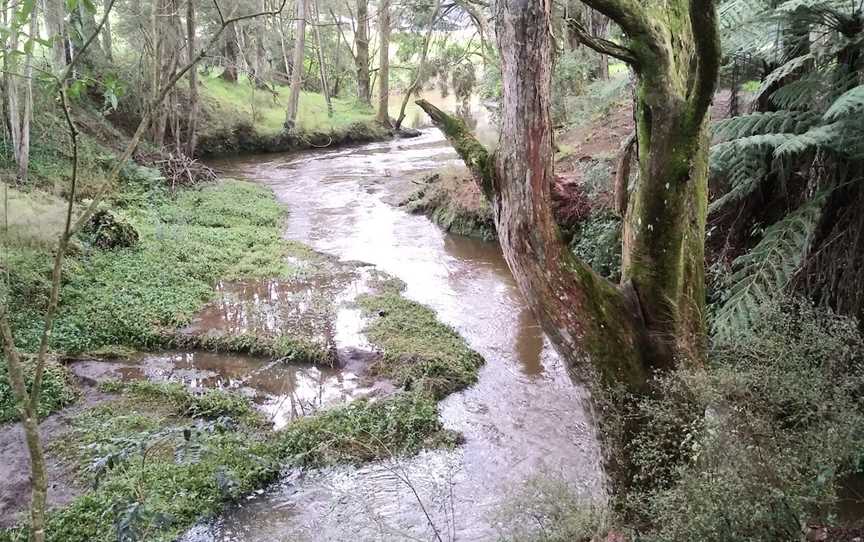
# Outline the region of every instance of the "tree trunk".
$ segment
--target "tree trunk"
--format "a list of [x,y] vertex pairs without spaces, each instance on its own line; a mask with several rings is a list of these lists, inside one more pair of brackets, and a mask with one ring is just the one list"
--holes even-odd
[[437,0],[435,4],[424,41],[420,59],[416,69],[415,76],[411,84],[407,90],[401,103],[398,117],[394,126],[396,130],[400,129],[405,117],[405,111],[408,103],[412,95],[418,91],[422,85],[423,75],[435,24],[437,20],[441,5],[440,0]]
[[465,161],[491,201],[501,245],[511,271],[544,330],[565,359],[599,376],[603,382],[641,392],[653,370],[672,367],[675,362],[701,364],[704,359],[704,236],[707,201],[707,149],[706,114],[716,84],[719,50],[713,2],[674,0],[674,9],[620,0],[584,0],[587,4],[617,21],[630,39],[627,47],[581,35],[581,41],[605,54],[612,54],[633,64],[638,75],[637,106],[640,180],[630,196],[624,224],[622,284],[611,284],[574,256],[562,239],[550,207],[553,156],[550,111],[552,48],[550,26],[551,0],[536,2],[524,0],[500,0],[496,20],[503,79],[503,107],[501,133],[497,152],[492,157],[467,131],[463,123],[421,100],[420,104],[443,131]]
[[[590,15],[590,19],[591,31],[594,36],[606,40],[609,32],[609,19],[601,13],[592,9]],[[601,53],[598,55],[597,78],[601,80],[609,80],[609,60],[607,55]]]
[[318,0],[312,0],[314,22],[313,29],[316,41],[317,52],[322,93],[326,103],[328,117],[332,118],[333,114],[333,108],[328,83],[326,71],[326,67],[319,28],[319,21],[320,23]]
[[[190,157],[194,156],[197,145],[197,130],[199,106],[198,81],[198,71],[196,66],[188,71],[189,89],[189,113],[187,121],[187,139],[185,153]],[[187,37],[187,61],[191,63],[194,59],[196,55],[196,22],[195,1],[187,1],[186,23]]]
[[298,112],[303,72],[305,46],[306,12],[306,0],[298,0],[296,16],[297,21],[294,45],[291,79],[289,102],[284,125],[287,131],[292,131],[295,126]]
[[220,77],[224,80],[232,83],[236,83],[238,79],[238,48],[236,24],[231,24],[226,30],[225,37],[224,60],[224,70]]
[[[113,63],[113,38],[111,26],[109,17],[106,21],[103,27],[102,36],[102,43],[105,55],[108,61]],[[112,0],[104,0],[104,9],[108,9]]]
[[389,114],[389,56],[390,34],[390,0],[381,0],[378,13],[380,44],[379,55],[379,99],[377,121],[386,127],[392,127]]
[[48,35],[51,40],[52,47],[51,64],[53,70],[60,71],[67,64],[66,51],[66,27],[64,19],[64,0],[44,0],[45,21]]
[[354,58],[358,91],[358,99],[362,104],[371,105],[369,58],[368,15],[368,0],[356,0],[357,18],[357,24],[354,37],[356,52]]

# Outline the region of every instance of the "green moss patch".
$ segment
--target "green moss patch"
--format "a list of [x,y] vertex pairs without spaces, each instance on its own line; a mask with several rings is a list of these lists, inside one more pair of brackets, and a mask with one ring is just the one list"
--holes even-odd
[[[281,239],[280,224],[284,211],[268,190],[246,183],[230,181],[183,192],[175,200],[161,199],[151,205],[126,208],[124,213],[140,234],[139,246],[108,251],[87,248],[71,256],[66,263],[60,307],[52,339],[52,348],[67,353],[93,351],[109,345],[129,345],[140,348],[160,346],[164,341],[164,331],[187,324],[212,296],[214,283],[223,279],[258,277],[293,278],[305,272],[298,263],[289,263],[289,256],[306,255],[306,250]],[[35,349],[41,333],[41,316],[47,297],[50,254],[41,251],[12,248],[17,265],[12,269],[11,310],[18,346],[27,352]],[[229,202],[243,202],[231,208]]]
[[478,377],[478,371],[484,361],[481,356],[469,348],[462,337],[454,330],[440,322],[433,311],[426,307],[405,298],[392,289],[385,289],[382,293],[359,296],[358,303],[371,320],[365,330],[366,335],[383,353],[383,358],[372,368],[375,373],[389,378],[404,388],[427,391],[440,398],[475,383]]

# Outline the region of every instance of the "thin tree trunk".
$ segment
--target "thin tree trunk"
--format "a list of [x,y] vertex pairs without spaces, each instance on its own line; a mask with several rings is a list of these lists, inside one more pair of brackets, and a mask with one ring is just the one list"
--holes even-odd
[[[20,182],[26,182],[29,174],[30,141],[31,125],[33,109],[33,54],[32,47],[29,51],[25,52],[23,109],[21,117],[20,136],[18,155],[18,169],[17,176]],[[34,3],[33,9],[30,15],[29,32],[32,37],[38,35],[38,6]]]
[[[606,16],[599,12],[592,9],[590,15],[590,23],[593,36],[603,39],[607,39],[609,30],[610,21]],[[601,53],[598,56],[598,67],[597,78],[601,80],[609,80],[609,60],[608,55]]]
[[224,55],[224,69],[221,78],[227,82],[236,83],[238,79],[238,54],[237,33],[234,23],[226,29]]
[[314,20],[313,30],[316,40],[317,52],[322,93],[325,99],[328,116],[332,118],[333,114],[333,108],[329,91],[324,56],[319,28],[319,11],[318,0],[312,0],[312,4]]
[[[191,157],[194,156],[197,145],[197,130],[199,106],[198,79],[197,67],[189,70],[189,115],[187,121],[187,137],[186,154]],[[192,63],[196,54],[196,21],[195,2],[191,0],[187,2],[186,24],[187,28],[187,61]]]
[[278,20],[278,24],[280,43],[281,50],[284,67],[285,78],[290,78],[290,74],[292,73],[291,67],[287,51],[285,35],[284,22],[281,15]]
[[47,32],[52,44],[52,51],[51,64],[53,69],[58,72],[64,68],[67,62],[66,53],[66,26],[64,20],[64,0],[44,0],[44,9]]
[[[109,18],[103,27],[102,36],[102,43],[105,55],[108,61],[113,62],[113,38],[111,26]],[[103,6],[106,10],[113,0],[104,0],[104,4]]]
[[356,51],[354,58],[358,91],[358,99],[362,104],[371,105],[369,61],[368,13],[368,0],[356,0],[357,22],[354,40]]
[[294,129],[296,122],[298,113],[303,71],[305,44],[306,10],[306,0],[297,0],[297,9],[296,16],[297,22],[293,56],[291,80],[289,100],[285,123],[285,129],[290,132]]
[[381,0],[378,15],[380,43],[379,55],[379,99],[377,121],[388,128],[392,126],[389,114],[389,56],[390,34],[390,0]]
[[400,111],[394,126],[396,130],[400,129],[405,117],[405,111],[408,103],[412,95],[421,88],[423,74],[435,24],[437,20],[441,5],[440,0],[437,0],[434,7],[421,52],[421,57],[416,69],[415,76],[411,84],[407,90],[400,105]]

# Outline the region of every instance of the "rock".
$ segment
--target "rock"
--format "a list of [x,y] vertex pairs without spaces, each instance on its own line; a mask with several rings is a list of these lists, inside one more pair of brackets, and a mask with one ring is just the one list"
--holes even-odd
[[413,128],[407,127],[400,127],[396,135],[401,138],[413,138],[418,137],[423,134],[421,131]]

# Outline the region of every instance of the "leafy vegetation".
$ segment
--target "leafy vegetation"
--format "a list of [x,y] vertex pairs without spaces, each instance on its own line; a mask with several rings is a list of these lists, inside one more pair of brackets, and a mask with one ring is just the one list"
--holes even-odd
[[[45,372],[39,404],[38,415],[43,417],[72,403],[78,398],[78,393],[74,385],[70,382],[68,372],[61,365],[52,362],[46,365]],[[9,422],[18,418],[19,414],[12,391],[8,373],[8,367],[4,358],[0,355],[0,424]],[[25,381],[29,390],[32,384],[33,363],[26,363],[25,368]]]
[[[195,190],[184,191],[175,199],[160,197],[143,206],[129,206],[122,211],[123,216],[140,233],[140,246],[107,251],[85,246],[81,252],[68,260],[61,310],[52,338],[52,348],[69,353],[85,352],[109,345],[129,345],[143,348],[163,344],[163,332],[185,324],[210,299],[216,280],[255,277],[295,277],[300,271],[298,266],[287,263],[285,256],[304,253],[307,249],[283,242],[279,227],[284,212],[267,190],[246,183],[227,181]],[[13,269],[10,296],[18,343],[26,350],[34,350],[41,330],[39,315],[47,296],[48,255],[39,251],[13,248],[9,252],[22,263]],[[228,205],[243,200],[243,206]]]
[[854,321],[815,308],[803,300],[773,302],[761,310],[750,331],[738,334],[733,342],[715,347],[708,372],[680,370],[657,380],[658,394],[638,400],[630,413],[641,430],[632,443],[636,490],[622,499],[628,513],[639,519],[635,525],[649,525],[647,540],[786,540],[799,538],[805,525],[826,526],[829,530],[841,528],[835,513],[847,480],[863,473],[860,440],[864,435],[864,409],[860,400],[864,384],[864,344]]
[[714,127],[715,144],[711,153],[711,171],[720,196],[710,205],[716,221],[729,230],[723,251],[736,255],[729,261],[728,293],[717,308],[713,327],[718,339],[725,340],[752,324],[760,306],[796,282],[802,290],[846,313],[861,316],[860,280],[849,245],[856,237],[863,155],[860,114],[864,107],[864,93],[860,84],[862,19],[861,7],[841,2],[807,0],[776,5],[760,0],[729,0],[722,9],[726,48],[739,69],[753,71],[753,67],[740,59],[755,57],[767,67],[751,100],[755,111],[720,121]]
[[375,364],[373,370],[380,375],[388,377],[401,387],[430,393],[439,398],[475,383],[484,360],[466,345],[463,339],[451,328],[441,323],[430,309],[401,296],[398,291],[385,289],[382,293],[360,296],[357,301],[371,319],[364,331],[368,337],[383,353],[383,359]]

